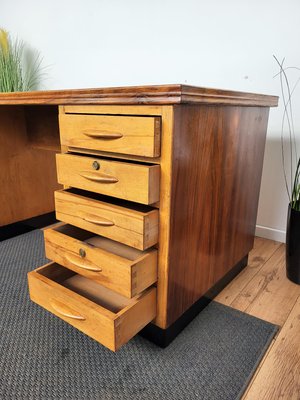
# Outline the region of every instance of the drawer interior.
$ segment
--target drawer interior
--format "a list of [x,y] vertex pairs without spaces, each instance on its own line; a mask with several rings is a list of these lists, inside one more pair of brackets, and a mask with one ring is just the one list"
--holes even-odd
[[114,351],[118,350],[122,345],[126,343],[146,325],[156,317],[156,288],[150,288],[130,299],[106,288],[94,281],[64,267],[57,263],[50,263],[28,273],[29,290],[31,300],[104,345]]
[[142,251],[104,237],[96,235],[92,233],[76,227],[71,225],[66,224],[55,228],[55,231],[71,237],[78,240],[85,242],[88,246],[96,247],[108,252],[129,260],[132,261],[137,261],[140,257],[146,254]]
[[97,158],[99,160],[115,162],[127,164],[139,165],[144,166],[154,166],[157,164],[143,160],[137,160],[125,159],[125,160],[115,157],[111,157],[110,155],[106,155],[100,154],[102,155],[98,156],[91,154],[86,153],[83,155],[82,153],[78,152],[71,150],[73,151],[68,151],[62,154],[78,156],[93,159]]
[[111,290],[106,288],[92,280],[84,277],[58,264],[51,264],[41,269],[36,271],[38,273],[68,289],[69,289],[102,307],[116,314],[125,308],[135,303],[136,299],[129,299]]
[[148,213],[156,209],[154,207],[130,201],[128,201],[100,194],[95,193],[80,189],[74,188],[63,189],[62,192],[67,193],[78,196],[82,196],[82,197],[111,204],[142,213]]

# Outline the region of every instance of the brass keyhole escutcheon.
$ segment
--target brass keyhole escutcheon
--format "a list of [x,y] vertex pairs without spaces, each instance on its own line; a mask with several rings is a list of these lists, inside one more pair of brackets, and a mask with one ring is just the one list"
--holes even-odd
[[83,259],[86,255],[86,251],[82,248],[80,248],[79,250],[79,254]]
[[95,161],[94,161],[92,165],[93,169],[98,170],[100,169],[100,165],[99,162]]

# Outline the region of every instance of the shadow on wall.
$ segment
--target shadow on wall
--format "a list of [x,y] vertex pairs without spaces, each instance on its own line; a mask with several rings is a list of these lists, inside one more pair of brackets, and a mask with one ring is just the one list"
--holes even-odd
[[[280,136],[276,137],[271,137],[267,138],[265,152],[262,178],[261,187],[258,210],[257,224],[258,228],[256,233],[260,236],[284,242],[285,238],[286,223],[288,203],[289,202],[284,179],[281,140]],[[290,170],[290,158],[288,150],[288,140],[284,141],[286,159],[285,162],[287,170]],[[288,177],[290,183],[290,174]]]

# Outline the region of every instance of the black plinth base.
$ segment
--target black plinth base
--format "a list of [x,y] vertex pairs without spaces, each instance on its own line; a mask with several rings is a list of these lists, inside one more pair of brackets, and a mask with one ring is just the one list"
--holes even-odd
[[201,298],[196,302],[170,326],[166,329],[163,329],[151,323],[146,326],[139,334],[159,346],[163,348],[167,347],[186,326],[209,304],[218,293],[223,290],[226,285],[247,266],[248,260],[248,254],[242,259],[236,265]]
[[46,226],[53,224],[56,222],[58,222],[55,217],[55,212],[51,212],[46,214],[45,214],[25,220],[15,223],[3,226],[0,227],[0,241],[1,241],[17,236],[21,234],[26,233],[35,229],[39,229]]

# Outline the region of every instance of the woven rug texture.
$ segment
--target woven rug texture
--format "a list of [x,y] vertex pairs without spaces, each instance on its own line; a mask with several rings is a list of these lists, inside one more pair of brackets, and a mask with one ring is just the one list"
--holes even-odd
[[157,400],[186,400],[190,399],[213,400],[234,400],[240,398],[264,353],[277,330],[276,326],[217,303],[213,302],[201,313],[189,325],[166,349],[161,349],[145,339],[137,336],[115,354],[45,310],[30,301],[27,283],[27,272],[47,262],[44,252],[43,237],[40,229],[0,242],[0,400],[49,400],[53,399],[84,400]]

